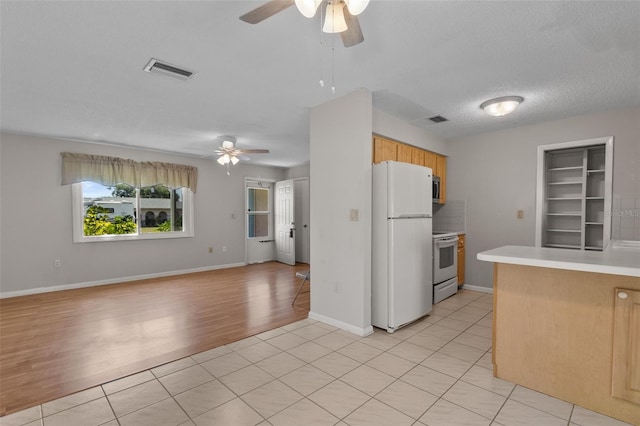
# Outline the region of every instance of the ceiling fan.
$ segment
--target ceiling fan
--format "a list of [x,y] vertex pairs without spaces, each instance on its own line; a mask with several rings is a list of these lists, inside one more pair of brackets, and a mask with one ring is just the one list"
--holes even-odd
[[265,149],[239,149],[235,147],[236,138],[231,136],[223,136],[219,138],[222,142],[220,147],[215,152],[218,156],[217,162],[221,165],[227,165],[227,174],[230,175],[229,165],[235,165],[241,160],[247,160],[250,158],[243,154],[258,154],[269,153],[269,150]]
[[343,43],[345,47],[350,47],[361,43],[364,39],[357,16],[364,11],[370,0],[272,0],[259,7],[241,16],[240,19],[245,22],[252,24],[256,24],[282,11],[295,4],[302,15],[308,18],[314,17],[320,5],[324,2],[327,4],[323,27],[323,32],[330,33],[340,33]]

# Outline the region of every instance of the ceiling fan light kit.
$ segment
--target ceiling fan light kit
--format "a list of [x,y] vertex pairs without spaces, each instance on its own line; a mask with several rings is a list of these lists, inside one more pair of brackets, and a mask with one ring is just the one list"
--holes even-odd
[[501,117],[511,113],[524,101],[524,98],[520,96],[507,96],[503,97],[495,98],[484,102],[479,106],[489,115],[497,117]]
[[236,165],[240,160],[239,155],[243,160],[249,158],[242,155],[249,153],[252,154],[258,154],[269,153],[269,150],[265,149],[239,149],[235,147],[236,138],[232,136],[223,136],[217,139],[222,141],[221,146],[214,152],[219,156],[216,161],[220,164],[227,167],[227,175],[231,175],[229,169],[230,165]]
[[295,0],[296,7],[302,15],[308,18],[312,18],[314,17],[319,6],[322,2],[322,0]]
[[323,32],[328,33],[340,33],[346,31],[348,28],[345,20],[344,11],[344,5],[342,2],[334,3],[328,2],[326,12],[323,28]]
[[350,14],[356,16],[360,14],[365,10],[368,5],[370,0],[344,0]]
[[[328,33],[340,33],[344,47],[351,47],[363,42],[364,39],[357,15],[361,14],[365,10],[368,5],[370,0],[326,0],[327,7],[322,27],[322,31]],[[252,24],[257,24],[270,17],[285,10],[289,7],[295,4],[299,12],[304,16],[308,18],[313,18],[316,14],[319,8],[325,0],[271,0],[261,6],[240,16],[240,20]]]
[[[336,5],[346,5],[348,10],[351,15],[356,16],[362,13],[366,8],[370,0],[327,0],[327,6]],[[323,0],[295,0],[296,7],[302,15],[308,18],[314,17],[319,7]],[[327,7],[327,15],[328,17],[329,8]]]

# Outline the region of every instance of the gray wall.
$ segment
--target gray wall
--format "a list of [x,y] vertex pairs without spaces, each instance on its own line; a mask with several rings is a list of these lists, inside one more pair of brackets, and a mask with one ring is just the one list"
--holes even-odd
[[[253,166],[242,162],[232,167],[230,176],[226,176],[226,169],[214,161],[160,153],[28,136],[0,134],[1,229],[0,240],[1,259],[0,290],[2,295],[21,293],[30,290],[97,282],[112,281],[145,275],[151,275],[237,264],[245,262],[244,235],[244,176],[282,180],[287,171],[280,168]],[[160,161],[197,166],[199,181],[194,203],[195,237],[160,240],[120,241],[96,243],[72,243],[71,186],[61,186],[61,156],[62,151],[114,156],[142,161]],[[54,259],[61,259],[61,268],[54,268]],[[224,244],[229,250],[224,254],[221,249]],[[209,246],[214,247],[214,253],[208,253]]]
[[375,109],[373,111],[373,132],[380,135],[443,155],[448,155],[448,145],[446,140],[434,135],[426,130],[408,123],[398,118]]
[[307,163],[302,165],[290,168],[286,170],[286,175],[283,179],[292,179],[308,177],[310,172],[310,167],[309,163]]
[[[372,101],[371,92],[360,90],[315,107],[311,110],[310,137],[311,175],[310,183],[311,241],[310,259],[313,270],[310,317],[329,323],[362,336],[371,331],[371,221]],[[359,209],[359,221],[350,221],[350,209]]]
[[[614,208],[616,199],[635,199],[640,209],[640,109],[636,108],[584,116],[451,140],[448,144],[447,185],[447,199],[466,201],[466,284],[492,287],[492,263],[477,261],[476,256],[478,252],[506,245],[535,245],[535,233],[536,153],[538,145],[580,140],[609,136],[614,136],[614,161],[613,186]],[[517,219],[516,215],[518,209],[524,210],[524,219]]]

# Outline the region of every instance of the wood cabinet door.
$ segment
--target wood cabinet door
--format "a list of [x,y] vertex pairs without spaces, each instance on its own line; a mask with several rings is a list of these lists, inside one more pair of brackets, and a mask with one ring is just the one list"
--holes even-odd
[[620,288],[616,288],[614,315],[613,359],[612,372],[612,396],[640,404],[640,291]]
[[416,164],[421,166],[425,166],[425,152],[427,152],[423,150],[418,148],[414,148],[412,151],[412,158],[411,163]]
[[394,141],[387,139],[379,137],[374,137],[373,150],[373,164],[379,163],[385,161],[397,161],[397,148],[399,144]]
[[436,175],[440,177],[440,204],[444,204],[446,201],[446,157],[440,155],[436,155],[436,167],[437,171]]
[[397,161],[408,163],[412,163],[412,153],[415,148],[411,147],[411,146],[400,143],[398,144],[397,153]]
[[433,152],[424,151],[424,166],[432,169],[433,175],[438,176],[436,166],[437,166],[436,161],[436,154],[432,153]]

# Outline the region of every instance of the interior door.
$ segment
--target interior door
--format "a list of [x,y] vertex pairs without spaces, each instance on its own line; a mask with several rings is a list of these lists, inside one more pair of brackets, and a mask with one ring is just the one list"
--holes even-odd
[[274,207],[275,221],[276,259],[280,262],[291,265],[295,265],[295,241],[294,188],[294,181],[291,179],[275,183],[275,209]]
[[245,192],[246,196],[246,253],[247,263],[259,263],[274,260],[274,244],[272,218],[272,203],[273,182],[247,180]]

